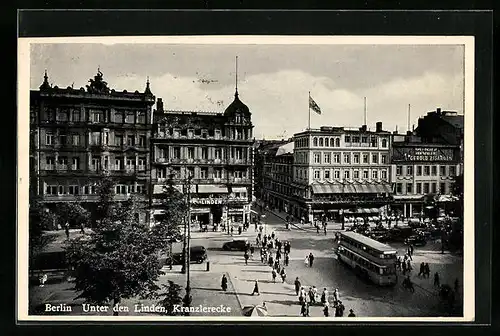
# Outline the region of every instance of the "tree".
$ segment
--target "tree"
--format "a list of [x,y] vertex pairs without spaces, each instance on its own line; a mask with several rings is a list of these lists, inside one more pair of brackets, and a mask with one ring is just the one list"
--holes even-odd
[[70,203],[62,203],[57,207],[56,212],[58,219],[61,224],[68,223],[72,226],[80,226],[82,223],[84,226],[88,226],[90,219],[90,215],[89,211],[84,208],[80,203],[76,202]]
[[170,280],[168,280],[168,284],[163,284],[164,292],[158,295],[164,298],[158,302],[160,306],[164,307],[166,310],[165,315],[174,316],[178,314],[175,312],[174,307],[182,303],[182,298],[180,294],[182,289],[178,284],[176,284]]
[[98,186],[98,194],[100,199],[97,216],[98,222],[92,233],[88,237],[72,239],[67,248],[68,262],[73,269],[75,280],[75,288],[79,293],[78,298],[84,298],[88,303],[99,304],[108,304],[112,302],[113,306],[120,303],[122,299],[126,299],[134,297],[147,298],[156,298],[159,287],[155,284],[162,273],[158,253],[158,249],[154,243],[156,239],[152,236],[148,227],[137,222],[134,217],[138,202],[133,197],[121,204],[113,201],[113,181],[107,177],[103,177]]

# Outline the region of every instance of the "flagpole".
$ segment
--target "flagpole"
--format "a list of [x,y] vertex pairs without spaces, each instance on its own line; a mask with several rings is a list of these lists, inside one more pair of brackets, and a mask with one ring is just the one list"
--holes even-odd
[[308,118],[309,116],[308,123],[308,130],[312,129],[311,128],[310,126],[311,122],[310,103],[311,96],[310,95],[310,90],[309,92],[308,108]]

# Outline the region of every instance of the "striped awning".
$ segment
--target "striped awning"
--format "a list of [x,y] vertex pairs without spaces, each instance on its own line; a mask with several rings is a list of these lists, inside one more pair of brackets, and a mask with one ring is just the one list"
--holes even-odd
[[368,214],[379,213],[380,211],[379,209],[375,208],[358,208],[360,209],[350,210],[348,209],[344,211],[344,214]]
[[198,189],[198,193],[227,193],[228,191],[227,187],[222,185],[205,185],[199,184],[201,185],[197,185]]
[[357,191],[354,185],[352,184],[345,184],[343,190],[344,193],[357,193]]
[[[154,185],[153,189],[153,193],[156,194],[161,194],[167,191],[168,190],[168,186],[164,185]],[[182,192],[183,192],[183,186],[181,185],[174,185],[174,188],[179,191]],[[196,187],[195,185],[191,185],[191,193],[196,193]]]
[[245,187],[233,187],[232,190],[232,192],[237,193],[243,193],[248,192],[247,188]]
[[336,194],[343,193],[343,186],[339,184],[314,184],[311,186],[314,194]]

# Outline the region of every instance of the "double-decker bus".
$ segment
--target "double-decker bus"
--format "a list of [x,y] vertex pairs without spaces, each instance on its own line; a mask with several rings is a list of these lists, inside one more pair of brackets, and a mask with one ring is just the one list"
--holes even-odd
[[349,231],[340,233],[340,241],[336,252],[339,260],[351,267],[359,274],[367,278],[377,285],[396,285],[397,279],[395,264],[397,253],[396,249],[355,232]]

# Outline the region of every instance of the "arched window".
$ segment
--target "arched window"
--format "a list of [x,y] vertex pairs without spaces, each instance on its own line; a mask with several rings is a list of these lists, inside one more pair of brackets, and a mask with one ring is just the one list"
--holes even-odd
[[336,147],[340,147],[340,140],[341,139],[337,138],[335,140],[335,145]]
[[317,147],[318,145],[318,140],[315,136],[313,139],[313,146]]
[[323,147],[323,138],[319,138],[319,146],[322,147]]
[[334,138],[330,138],[330,147],[335,147],[334,140]]

